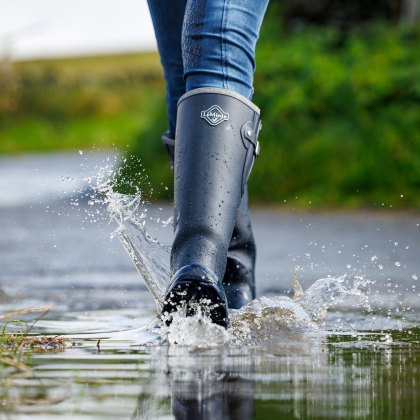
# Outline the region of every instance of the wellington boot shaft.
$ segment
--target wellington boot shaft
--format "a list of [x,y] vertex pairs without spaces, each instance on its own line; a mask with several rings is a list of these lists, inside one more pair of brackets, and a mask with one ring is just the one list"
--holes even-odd
[[[252,230],[248,207],[248,196],[246,188],[237,213],[232,236],[229,244],[226,268],[222,283],[226,293],[229,308],[234,309],[238,309],[245,305],[255,298],[255,272],[256,248]],[[175,147],[175,140],[171,138],[165,133],[161,138],[167,152],[171,168],[173,169],[174,165]]]
[[209,268],[215,273],[218,279],[222,279],[225,272],[228,249],[232,236],[241,199],[245,191],[247,180],[258,149],[257,135],[260,127],[259,112],[258,108],[245,98],[235,93],[221,89],[205,88],[191,91],[181,98],[178,105],[175,157],[175,179],[174,214],[175,236],[171,257],[172,274],[187,264],[198,264]]

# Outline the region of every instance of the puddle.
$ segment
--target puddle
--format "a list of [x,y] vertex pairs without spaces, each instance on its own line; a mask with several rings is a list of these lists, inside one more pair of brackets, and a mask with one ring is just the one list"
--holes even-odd
[[[420,376],[420,326],[391,330],[349,330],[353,324],[357,325],[359,314],[346,314],[351,320],[347,330],[333,331],[328,320],[322,334],[272,335],[262,342],[245,345],[223,344],[210,348],[202,348],[163,344],[158,340],[157,336],[142,329],[134,329],[112,333],[96,333],[72,335],[73,343],[62,353],[35,353],[31,358],[32,371],[28,374],[14,373],[2,379],[0,399],[3,413],[13,418],[87,418],[210,418],[366,418],[418,418],[420,411],[418,396]],[[57,320],[50,324],[45,320],[42,332],[57,331]],[[115,317],[125,318],[123,314],[116,313]]]
[[[411,279],[398,289],[393,284],[387,289],[359,273],[325,276],[302,288],[298,282],[299,270],[293,281],[294,294],[280,295],[275,291],[260,297],[241,310],[231,312],[231,324],[227,331],[198,316],[187,318],[177,317],[169,328],[158,328],[159,321],[156,317],[168,279],[168,243],[158,235],[171,228],[171,219],[157,211],[152,214],[140,196],[130,197],[112,193],[111,167],[106,167],[101,173],[83,179],[94,192],[84,207],[79,194],[68,205],[88,212],[92,210],[91,219],[111,219],[115,226],[114,237],[119,238],[146,286],[141,285],[137,275],[129,277],[127,269],[112,271],[104,264],[93,273],[73,270],[81,260],[77,245],[83,235],[75,235],[67,259],[69,268],[65,272],[62,260],[56,260],[48,275],[33,271],[33,264],[27,263],[28,271],[15,269],[16,264],[4,267],[14,281],[4,285],[4,297],[0,296],[1,313],[21,307],[42,306],[51,302],[56,308],[34,324],[31,335],[65,336],[67,345],[65,352],[31,352],[29,373],[10,367],[2,367],[0,375],[0,418],[67,418],[176,419],[355,418],[420,418],[420,308],[418,294]],[[102,213],[106,204],[110,217],[98,214],[98,207]],[[35,319],[32,314],[22,317],[29,321]]]
[[[20,372],[11,368],[3,368],[0,375],[0,401],[4,418],[65,418],[178,419],[201,418],[205,419],[302,418],[418,418],[420,414],[418,395],[420,380],[420,325],[418,314],[389,316],[387,311],[370,312],[362,308],[355,310],[344,305],[328,312],[322,324],[310,317],[301,304],[287,297],[258,298],[247,308],[233,313],[231,326],[228,331],[197,317],[176,319],[165,338],[162,329],[152,328],[156,323],[156,311],[152,308],[52,312],[37,322],[31,334],[64,335],[68,347],[62,352],[32,353],[30,358],[31,372]],[[322,279],[317,285],[326,285]]]

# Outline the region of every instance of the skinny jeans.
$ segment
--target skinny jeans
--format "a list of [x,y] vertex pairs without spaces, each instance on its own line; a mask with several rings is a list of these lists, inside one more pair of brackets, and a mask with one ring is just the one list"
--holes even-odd
[[197,88],[206,87],[215,87],[231,90],[251,100],[253,93],[253,77],[255,69],[255,49],[261,25],[269,0],[148,0],[149,9],[151,14],[166,83],[166,98],[169,126],[167,134],[170,138],[175,138],[177,102],[184,93]]

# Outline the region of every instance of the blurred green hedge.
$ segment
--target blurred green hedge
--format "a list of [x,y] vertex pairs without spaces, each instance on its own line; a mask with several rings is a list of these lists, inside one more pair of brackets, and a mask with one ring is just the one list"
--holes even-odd
[[[257,50],[257,66],[254,101],[262,110],[263,129],[260,136],[261,154],[254,166],[250,181],[251,201],[267,203],[286,203],[291,206],[319,208],[358,207],[420,207],[420,26],[391,26],[379,23],[370,24],[345,34],[330,28],[308,28],[296,33],[283,33],[275,12],[267,16]],[[159,139],[166,126],[164,100],[151,111],[149,123],[140,133],[130,152],[141,158],[147,170],[149,182],[157,187],[153,194],[159,198],[169,198],[172,185],[172,177]],[[120,189],[130,191],[128,185],[137,170],[125,165],[122,170]]]
[[252,177],[252,191],[255,197],[263,201],[280,202],[298,197],[297,201],[303,204],[311,202],[318,206],[389,206],[420,205],[420,52],[420,26],[402,27],[390,27],[379,23],[363,27],[345,35],[331,29],[309,29],[294,35],[284,35],[269,20],[259,46],[254,101],[262,107],[264,129],[261,133],[262,153]]
[[148,125],[151,104],[162,101],[164,90],[162,72],[157,53],[148,53],[108,56],[78,57],[10,63],[0,61],[0,154],[56,151],[114,147],[123,150],[132,143],[139,128]]

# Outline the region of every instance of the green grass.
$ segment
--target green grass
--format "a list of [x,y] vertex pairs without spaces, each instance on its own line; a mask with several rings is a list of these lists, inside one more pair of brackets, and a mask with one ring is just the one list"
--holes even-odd
[[142,53],[98,56],[77,57],[56,59],[45,59],[15,62],[13,66],[15,71],[19,74],[30,74],[36,77],[43,77],[47,72],[51,75],[58,75],[66,81],[77,80],[84,74],[86,78],[90,78],[98,82],[112,78],[116,76],[119,77],[124,73],[132,78],[141,80],[150,77],[154,78],[163,75],[158,54],[155,52],[146,52]]
[[[44,308],[32,308],[20,310],[0,315],[0,320],[4,321],[0,324],[0,365],[1,369],[0,379],[3,379],[16,370],[29,373],[31,356],[32,352],[59,351],[64,351],[66,347],[66,342],[63,337],[55,336],[38,336],[30,335],[32,329],[38,320],[48,313],[52,307]],[[17,319],[11,319],[17,316],[21,316],[35,313],[41,313],[34,321],[28,321]]]
[[2,135],[2,142],[1,147],[2,153],[41,152],[84,149],[89,148],[114,148],[123,149],[130,145],[138,131],[140,125],[145,123],[141,118],[131,112],[127,112],[105,118],[105,117],[88,116],[83,118],[78,118],[72,121],[68,120],[55,123],[50,120],[32,117],[10,123]]

